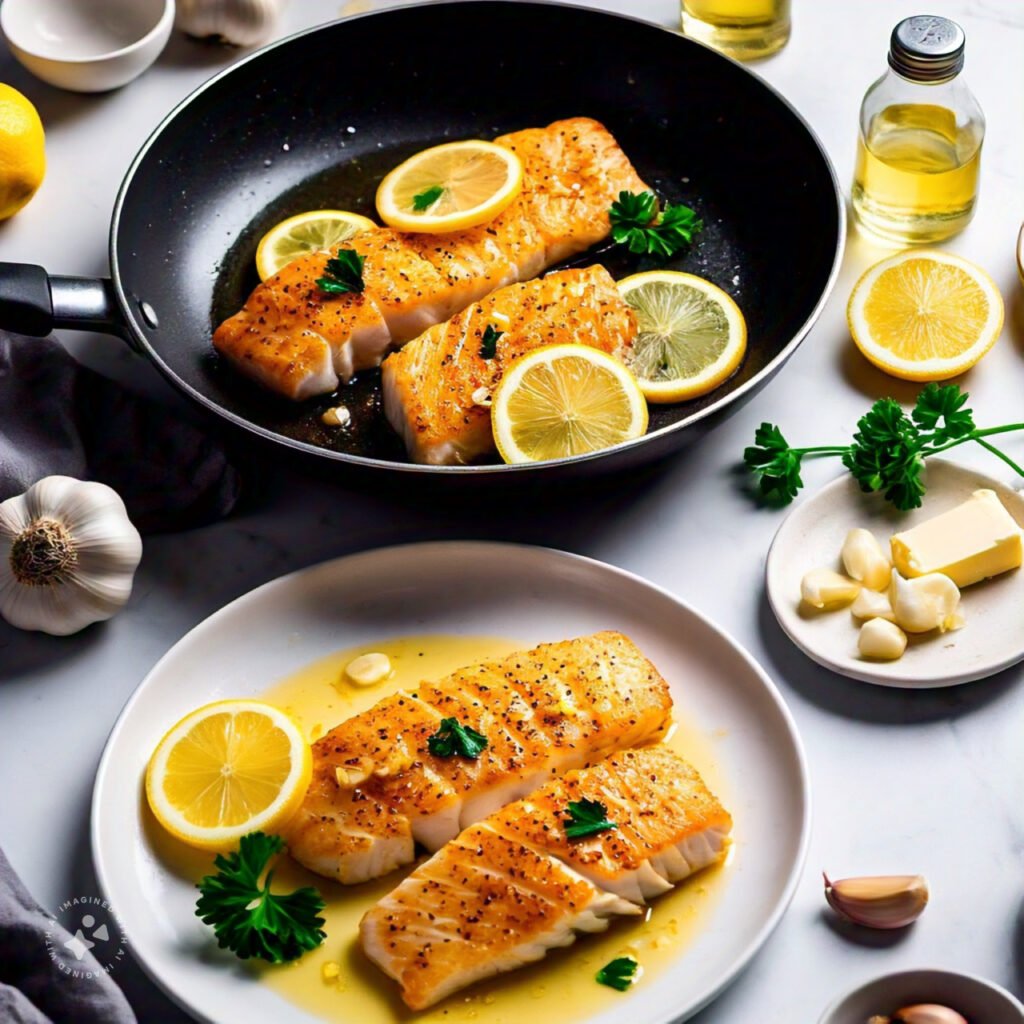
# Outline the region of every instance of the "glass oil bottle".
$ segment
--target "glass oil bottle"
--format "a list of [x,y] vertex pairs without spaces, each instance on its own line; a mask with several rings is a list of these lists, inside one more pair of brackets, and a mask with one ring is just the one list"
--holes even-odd
[[789,39],[791,26],[791,0],[681,0],[682,29],[685,34],[709,45],[739,60],[753,60],[769,56],[782,48]]
[[898,23],[891,36],[888,72],[870,87],[862,103],[852,199],[853,208],[860,223],[871,233],[901,244],[934,243],[963,230],[973,216],[978,188],[981,150],[985,127],[982,111],[960,74],[964,61],[964,33],[958,24],[938,16],[915,16]]

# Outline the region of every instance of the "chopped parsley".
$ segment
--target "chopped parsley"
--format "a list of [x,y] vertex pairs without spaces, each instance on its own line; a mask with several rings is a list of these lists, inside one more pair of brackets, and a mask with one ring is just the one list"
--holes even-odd
[[365,257],[350,249],[339,249],[334,257],[330,258],[325,265],[324,276],[317,279],[316,284],[323,292],[331,294],[362,293],[365,287],[362,274]]
[[444,719],[436,733],[428,738],[428,749],[432,755],[440,757],[449,757],[457,755],[472,759],[477,759],[488,745],[486,737],[470,727],[461,725],[454,717]]
[[486,327],[481,340],[480,355],[482,359],[493,359],[496,355],[497,343],[504,332],[496,329],[490,323]]
[[422,192],[414,195],[413,200],[413,209],[417,212],[422,212],[428,209],[442,196],[445,190],[443,186],[439,185],[435,185]]
[[615,958],[599,970],[595,977],[597,982],[622,992],[627,991],[636,979],[639,968],[639,964],[633,957],[626,956]]
[[607,820],[607,809],[601,802],[585,799],[578,801],[570,801],[568,805],[568,817],[563,820],[567,838],[572,839],[581,838],[617,828],[617,825]]
[[660,212],[658,200],[654,192],[633,193],[624,190],[608,210],[614,242],[626,245],[631,253],[652,255],[662,259],[669,259],[691,243],[694,236],[703,229],[703,223],[693,209],[681,204],[666,204]]

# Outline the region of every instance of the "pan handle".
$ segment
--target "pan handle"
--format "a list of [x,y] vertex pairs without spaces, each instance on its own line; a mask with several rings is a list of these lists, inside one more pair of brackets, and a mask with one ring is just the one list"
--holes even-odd
[[117,336],[132,342],[127,324],[120,310],[111,279],[53,276],[37,265],[0,262],[0,328],[35,337],[47,336],[54,328],[95,331]]

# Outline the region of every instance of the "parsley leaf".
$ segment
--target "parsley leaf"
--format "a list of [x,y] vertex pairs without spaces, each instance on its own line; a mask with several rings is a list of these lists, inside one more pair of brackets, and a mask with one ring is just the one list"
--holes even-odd
[[497,343],[504,332],[496,329],[490,323],[486,327],[481,340],[480,355],[483,359],[491,359],[495,357],[496,353]]
[[886,500],[903,512],[920,506],[926,489],[923,473],[928,457],[946,451],[968,441],[977,442],[1012,468],[1019,476],[1024,477],[1024,468],[986,439],[994,435],[1024,430],[1024,422],[979,429],[971,409],[965,406],[969,396],[956,385],[929,384],[921,391],[909,415],[894,398],[879,399],[859,421],[851,444],[796,448],[790,446],[777,426],[763,422],[755,434],[755,445],[744,450],[744,461],[748,469],[760,478],[760,495],[783,504],[791,502],[803,485],[800,473],[802,459],[808,455],[839,457],[864,492],[882,492]]
[[563,820],[567,838],[572,839],[581,838],[617,828],[617,825],[607,820],[607,808],[601,802],[585,799],[578,801],[569,801],[568,806],[568,817]]
[[632,957],[626,956],[615,958],[599,970],[595,977],[597,982],[622,992],[627,991],[635,981],[639,966],[638,962]]
[[213,928],[220,947],[230,949],[241,959],[256,957],[275,963],[294,960],[320,945],[326,936],[322,928],[324,920],[319,914],[326,904],[314,887],[302,887],[288,894],[270,892],[273,870],[268,871],[261,886],[260,879],[272,859],[284,849],[284,842],[280,836],[254,832],[242,837],[238,851],[226,856],[218,855],[213,862],[219,873],[205,877],[197,884],[201,894],[196,904],[196,915]]
[[660,215],[658,201],[654,192],[634,193],[622,191],[609,210],[613,241],[626,245],[633,254],[650,254],[662,259],[669,259],[693,241],[694,235],[703,229],[703,223],[692,209],[682,204],[666,204]]
[[355,293],[362,293],[365,287],[362,275],[364,262],[364,257],[350,249],[339,249],[334,257],[330,258],[326,263],[324,276],[317,279],[316,284],[321,291],[332,294]]
[[799,451],[792,449],[777,426],[764,421],[755,433],[755,445],[744,450],[744,461],[748,468],[760,475],[760,492],[763,497],[783,504],[790,503],[804,484],[800,474],[802,455]]
[[428,749],[432,755],[440,757],[449,757],[457,755],[472,759],[477,759],[488,745],[486,737],[470,727],[461,725],[456,718],[444,718],[436,733],[428,738]]
[[445,190],[443,186],[439,185],[435,185],[422,192],[414,195],[413,200],[413,209],[417,212],[422,212],[426,210],[436,202],[443,194]]
[[963,408],[970,395],[961,391],[957,385],[938,385],[930,382],[919,394],[912,415],[914,422],[921,430],[933,432],[931,442],[939,443],[964,437],[975,429],[972,410]]

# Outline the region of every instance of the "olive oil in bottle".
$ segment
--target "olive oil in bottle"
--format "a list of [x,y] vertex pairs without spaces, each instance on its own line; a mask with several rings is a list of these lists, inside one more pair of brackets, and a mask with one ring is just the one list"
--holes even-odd
[[753,60],[769,56],[783,47],[790,37],[790,0],[681,0],[682,32],[739,60]]
[[852,198],[853,209],[860,223],[871,233],[901,244],[932,243],[949,237],[966,227],[973,214],[977,192],[984,119],[978,104],[958,74],[963,65],[964,39],[961,28],[947,19],[921,15],[899,23],[893,33],[887,74],[869,89],[862,106]]

